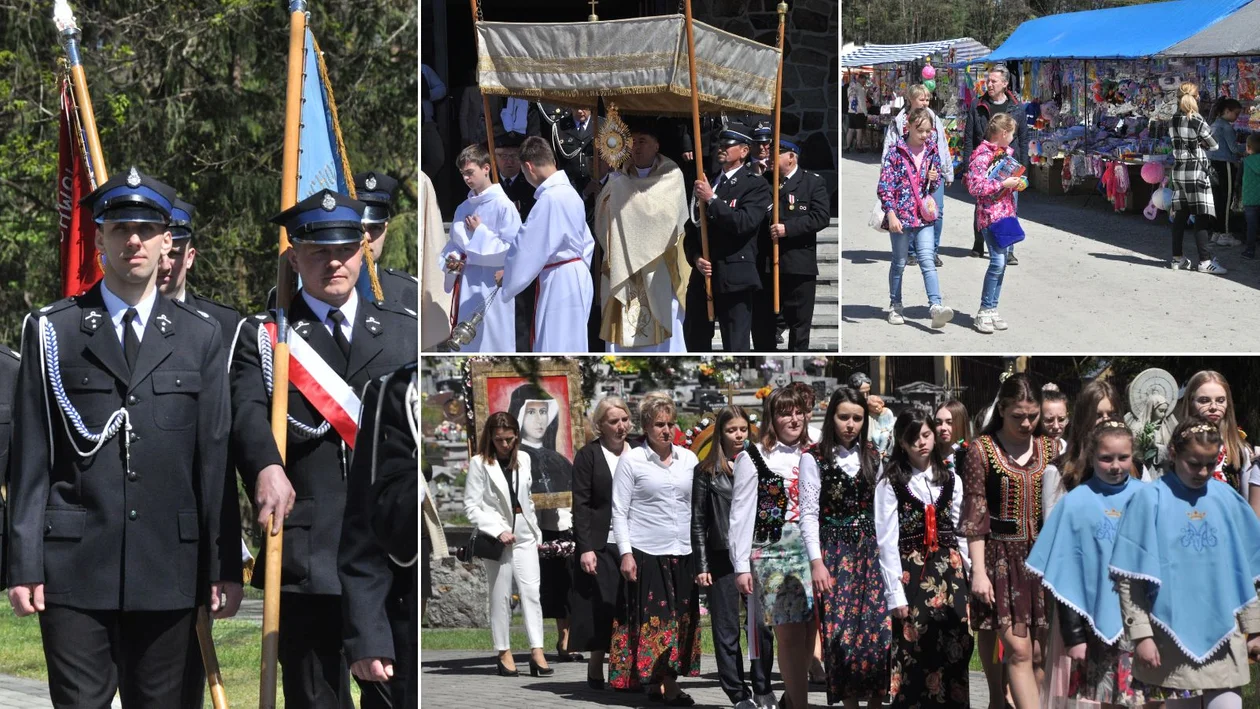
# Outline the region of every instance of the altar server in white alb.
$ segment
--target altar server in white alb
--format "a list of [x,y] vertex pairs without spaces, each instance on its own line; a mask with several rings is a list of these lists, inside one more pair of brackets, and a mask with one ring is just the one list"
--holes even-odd
[[554,153],[545,140],[531,136],[521,146],[520,159],[527,181],[536,187],[536,202],[507,255],[500,296],[514,297],[528,287],[536,287],[538,295],[531,341],[533,352],[586,352],[588,348],[586,325],[593,300],[593,284],[589,270],[594,250],[594,240],[586,221],[584,203],[564,172],[557,170]]
[[482,145],[470,145],[461,151],[456,164],[465,183],[471,190],[467,200],[457,208],[451,225],[449,241],[442,253],[447,272],[445,288],[452,300],[452,324],[468,320],[480,309],[485,308],[485,315],[475,338],[465,347],[466,351],[493,353],[516,352],[514,299],[501,290],[496,296],[495,274],[504,268],[506,256],[521,227],[519,213],[500,185],[491,181],[489,152]]

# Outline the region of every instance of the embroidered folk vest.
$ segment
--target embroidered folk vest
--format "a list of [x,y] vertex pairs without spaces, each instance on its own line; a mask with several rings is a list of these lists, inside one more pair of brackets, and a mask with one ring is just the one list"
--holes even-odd
[[990,522],[990,539],[997,541],[1035,541],[1041,525],[1042,509],[1042,479],[1046,468],[1055,455],[1055,443],[1048,437],[1036,437],[1032,442],[1033,452],[1026,468],[1014,467],[992,436],[983,434],[973,444],[979,446],[986,462],[985,488]]
[[[848,475],[835,461],[833,457],[824,455],[814,446],[807,453],[814,456],[820,473],[819,523],[821,536],[825,538],[838,538],[850,545],[858,544],[864,537],[874,539],[875,533],[874,518],[874,499],[875,485],[860,472],[855,476]],[[867,457],[873,455],[874,447],[869,442],[864,445],[860,455]]]
[[[926,525],[925,521],[926,505],[911,492],[907,483],[892,485],[897,501],[899,524],[899,548],[902,554],[925,550]],[[957,549],[957,538],[954,522],[951,517],[950,510],[956,478],[950,474],[933,504],[936,509],[937,538],[940,549]]]
[[756,445],[748,447],[747,451],[756,468],[758,476],[758,490],[757,515],[754,524],[754,541],[761,544],[778,542],[781,538],[782,528],[787,516],[789,504],[787,487],[789,483],[769,468]]

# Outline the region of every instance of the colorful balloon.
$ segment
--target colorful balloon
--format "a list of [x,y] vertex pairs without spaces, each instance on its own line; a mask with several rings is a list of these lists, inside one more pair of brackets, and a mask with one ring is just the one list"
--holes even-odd
[[922,68],[921,74],[922,78],[926,80],[930,80],[934,79],[936,75],[936,70],[930,63]]
[[1141,169],[1141,177],[1146,182],[1153,185],[1161,183],[1165,176],[1165,168],[1162,162],[1146,162]]
[[928,91],[935,91],[936,87],[936,80],[928,79],[923,82],[923,84]]

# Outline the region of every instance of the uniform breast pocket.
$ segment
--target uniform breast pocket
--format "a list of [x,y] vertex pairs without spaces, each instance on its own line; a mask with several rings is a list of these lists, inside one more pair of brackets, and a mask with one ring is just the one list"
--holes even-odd
[[202,387],[200,371],[160,371],[152,374],[154,400],[152,408],[155,423],[158,428],[165,430],[184,430],[192,427],[196,421],[198,397]]
[[117,382],[108,372],[94,368],[83,368],[63,367],[61,371],[63,386],[70,403],[78,412],[86,425],[91,429],[104,424],[110,415],[122,405]]

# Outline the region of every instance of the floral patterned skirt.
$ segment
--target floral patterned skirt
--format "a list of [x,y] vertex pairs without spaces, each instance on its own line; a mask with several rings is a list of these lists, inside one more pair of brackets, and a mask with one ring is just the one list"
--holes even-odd
[[945,707],[962,709],[970,706],[969,689],[969,665],[974,643],[966,618],[969,588],[960,553],[955,549],[942,548],[929,556],[918,550],[902,554],[903,582],[910,615],[904,619],[893,619],[890,688],[894,707]]
[[995,603],[991,606],[975,598],[971,599],[971,616],[974,629],[998,631],[1011,626],[1016,637],[1029,637],[1029,629],[1042,630],[1048,627],[1045,599],[1046,595],[1039,578],[1028,571],[1025,563],[1032,546],[1032,542],[1014,542],[985,540],[985,567],[994,591]]
[[654,556],[635,549],[633,553],[638,575],[635,583],[624,582],[624,606],[613,624],[609,663],[609,685],[619,690],[635,690],[660,682],[664,677],[699,676],[701,657],[701,637],[698,590],[691,556]]
[[780,540],[758,546],[755,542],[751,555],[751,569],[754,581],[755,592],[766,626],[771,627],[783,624],[806,622],[814,618],[812,582],[807,550],[798,525],[792,521],[783,524]]
[[891,623],[884,596],[885,589],[879,565],[877,544],[874,536],[862,536],[855,544],[838,528],[823,525],[820,530],[824,563],[835,581],[832,590],[820,599],[828,700],[832,704],[848,699],[877,699],[887,694],[889,686],[889,650],[891,639]]
[[1148,700],[1145,687],[1131,676],[1133,661],[1130,644],[1123,635],[1115,646],[1109,646],[1091,632],[1086,639],[1086,663],[1077,662],[1067,656],[1059,625],[1060,612],[1057,607],[1053,611],[1045,647],[1046,686],[1042,689],[1048,709],[1058,709],[1103,703],[1125,707],[1142,707]]

